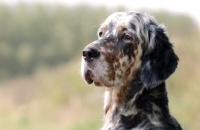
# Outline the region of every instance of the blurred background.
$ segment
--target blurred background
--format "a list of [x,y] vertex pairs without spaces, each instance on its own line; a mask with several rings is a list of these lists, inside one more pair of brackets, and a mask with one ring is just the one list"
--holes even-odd
[[195,130],[199,130],[200,126],[200,94],[200,59],[200,16],[197,14],[199,9],[198,4],[188,0],[182,1],[179,0],[175,1],[157,1],[149,0],[148,3],[143,0],[138,1],[134,0],[121,1],[117,0],[115,2],[107,0],[96,1],[88,0],[75,0],[71,1],[65,0],[0,0],[0,130],[97,130],[101,128],[103,115],[103,95],[104,89],[86,85],[80,76],[81,56],[83,48],[89,43],[97,38],[96,33],[99,26],[107,16],[116,11],[126,11],[133,10],[141,12],[147,12],[155,17],[160,25],[162,22],[167,28],[169,37],[174,46],[175,51],[180,59],[178,68],[174,74],[167,80],[167,86],[170,103],[169,103],[171,112],[177,119],[185,129]]

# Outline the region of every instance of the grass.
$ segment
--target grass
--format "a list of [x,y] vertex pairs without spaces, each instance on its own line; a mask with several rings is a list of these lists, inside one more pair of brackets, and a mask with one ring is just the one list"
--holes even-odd
[[[75,58],[77,59],[65,65],[49,70],[42,68],[36,73],[29,77],[21,77],[4,82],[0,84],[0,129],[3,130],[93,130],[100,129],[102,123],[103,111],[102,109],[103,105],[103,93],[104,89],[95,87],[93,85],[89,86],[84,83],[80,75],[80,58]],[[167,81],[167,87],[169,95],[171,113],[173,114],[185,129],[198,130],[200,126],[199,122],[200,118],[200,105],[199,98],[200,88],[199,86],[200,82],[199,77],[200,79],[200,53],[197,51],[200,46],[196,42],[200,40],[191,41],[188,44],[184,39],[178,40],[172,36],[172,41],[174,44],[176,53],[177,53],[180,59],[178,68],[174,74]]]
[[80,68],[79,59],[66,65],[61,66],[52,70],[48,70],[44,71],[43,69],[39,70],[36,74],[29,77],[20,77],[0,84],[0,129],[11,130],[46,130],[44,129],[53,130],[76,130],[82,128],[87,129],[97,129],[97,127],[100,127],[102,115],[103,96],[103,89],[99,89],[93,86],[87,86],[81,78],[79,68]]

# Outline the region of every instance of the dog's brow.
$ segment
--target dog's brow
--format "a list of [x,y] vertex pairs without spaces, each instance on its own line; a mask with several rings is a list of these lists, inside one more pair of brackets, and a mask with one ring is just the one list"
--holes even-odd
[[104,32],[108,29],[108,25],[106,24],[102,24],[98,30],[98,32],[103,31]]
[[102,26],[101,29],[105,30],[104,31],[108,29],[108,25],[106,24]]
[[132,23],[130,23],[130,27],[134,30],[136,30],[136,26]]
[[126,23],[120,23],[118,26],[118,30],[121,31],[123,31],[127,29],[126,25],[124,24]]

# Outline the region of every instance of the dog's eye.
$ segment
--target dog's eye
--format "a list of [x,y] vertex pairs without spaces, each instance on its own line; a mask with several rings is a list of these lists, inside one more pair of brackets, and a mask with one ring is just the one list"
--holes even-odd
[[130,38],[132,37],[128,34],[124,34],[123,39],[128,40],[132,39]]
[[99,32],[99,37],[102,37],[103,32],[101,32],[103,31]]

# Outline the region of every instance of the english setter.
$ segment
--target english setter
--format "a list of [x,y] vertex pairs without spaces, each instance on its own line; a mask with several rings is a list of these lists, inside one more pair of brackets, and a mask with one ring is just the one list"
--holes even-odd
[[170,113],[168,106],[168,100],[165,81],[175,70],[178,64],[178,58],[174,51],[166,33],[163,25],[158,25],[155,19],[148,15],[135,12],[117,12],[109,16],[100,27],[98,31],[98,40],[91,43],[83,50],[82,63],[81,70],[82,76],[89,85],[93,83],[97,86],[105,86],[105,94],[104,109],[105,113],[104,120],[104,124],[101,130],[182,130],[180,125]]

